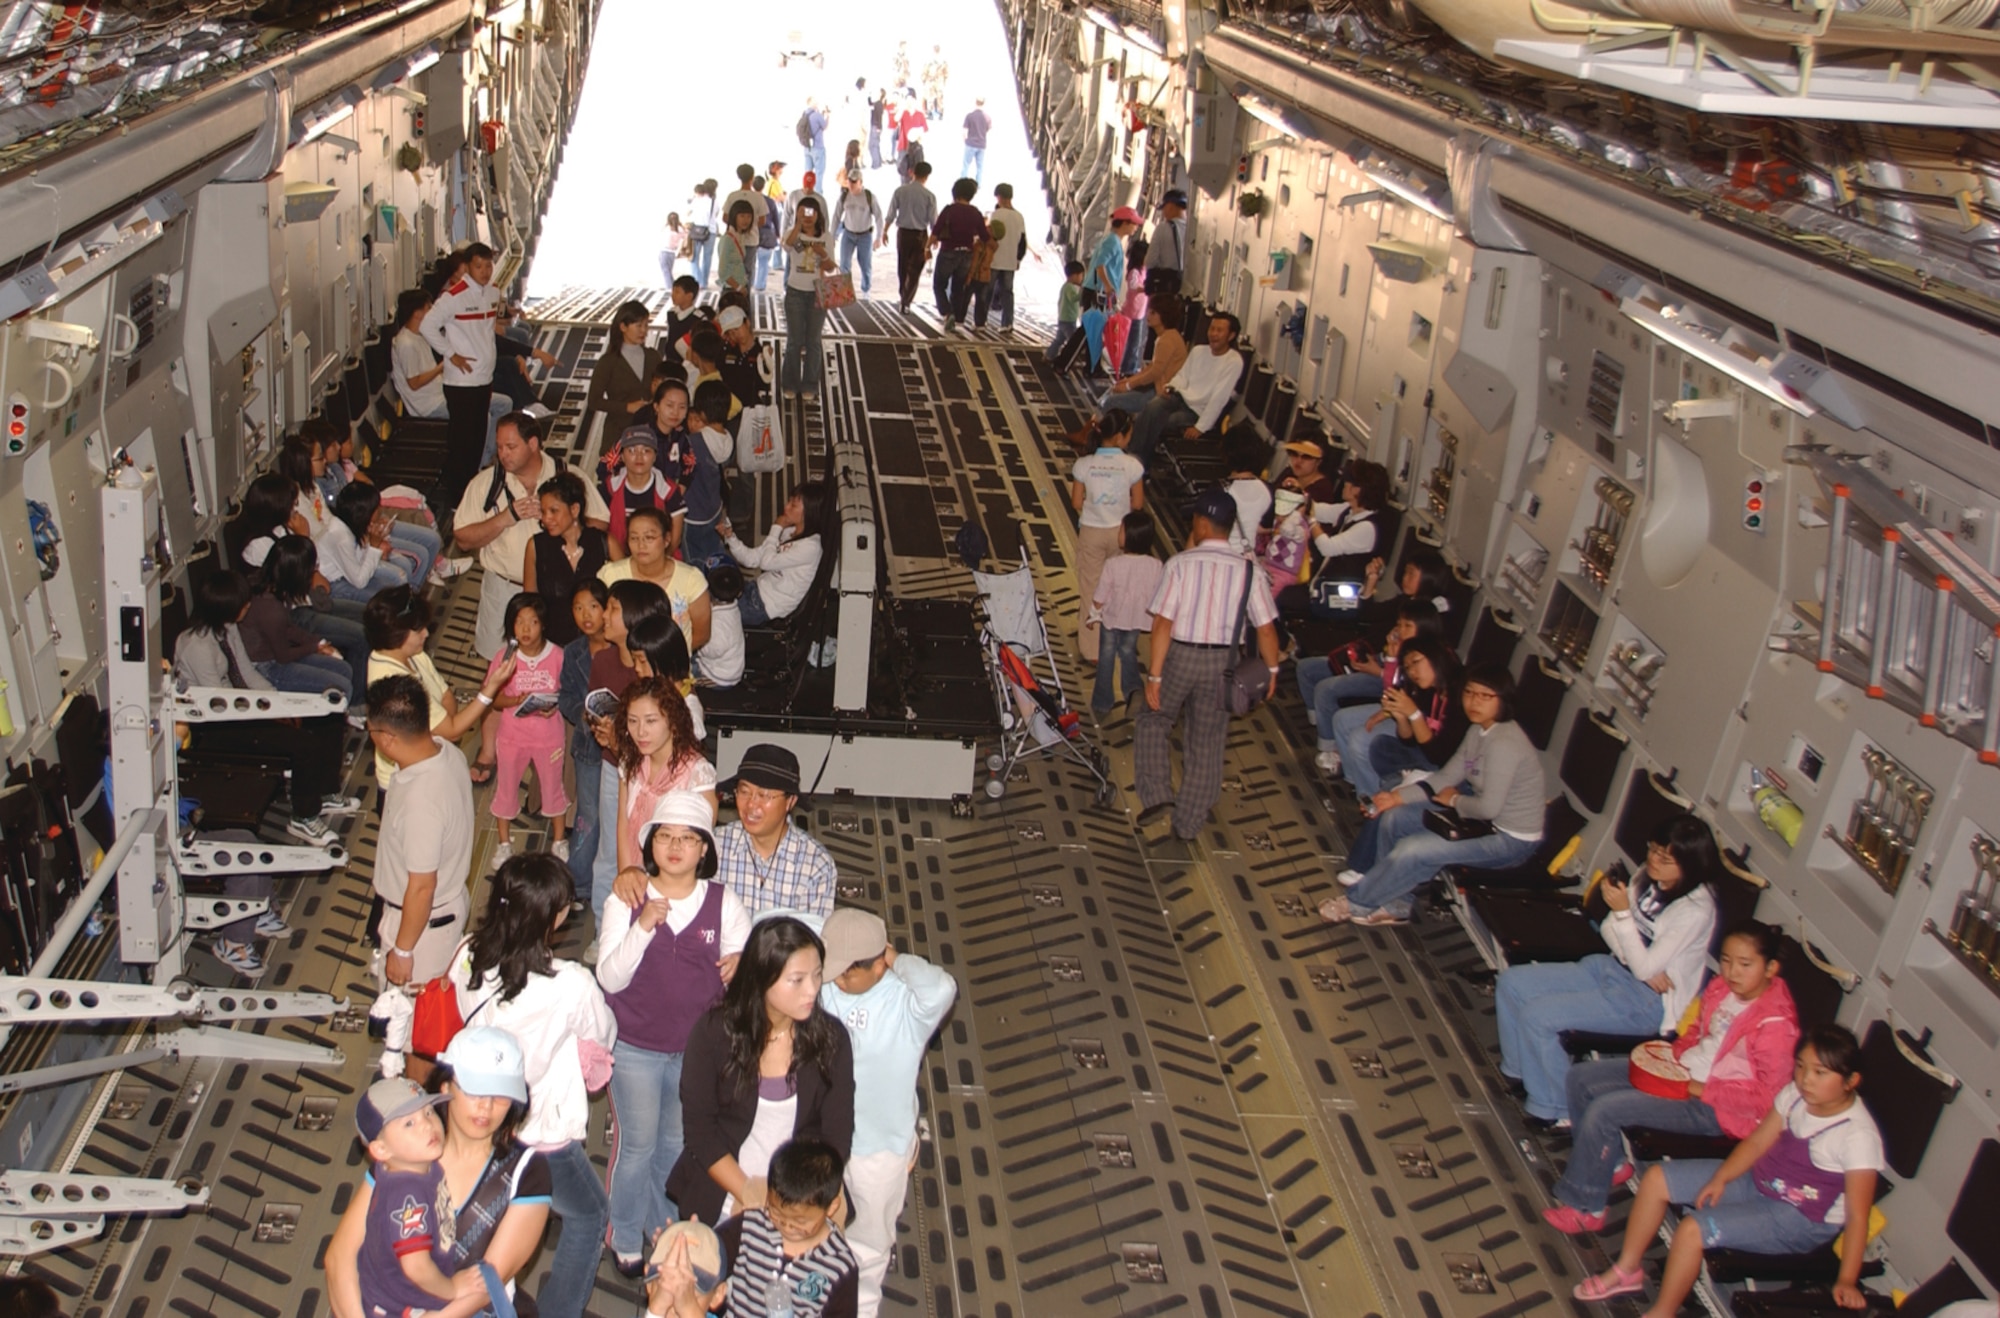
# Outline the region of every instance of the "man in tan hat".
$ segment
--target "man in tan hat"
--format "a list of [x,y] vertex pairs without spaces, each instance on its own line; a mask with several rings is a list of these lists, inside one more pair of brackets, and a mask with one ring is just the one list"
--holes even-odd
[[882,917],[857,908],[838,908],[828,917],[822,932],[826,955],[820,1005],[846,1025],[854,1048],[856,1085],[854,1137],[844,1179],[854,1216],[845,1233],[857,1260],[859,1273],[858,1318],[875,1318],[881,1304],[882,1286],[917,1149],[916,1078],[929,1041],[954,1004],[958,985],[950,975],[914,954],[899,954],[890,944]]

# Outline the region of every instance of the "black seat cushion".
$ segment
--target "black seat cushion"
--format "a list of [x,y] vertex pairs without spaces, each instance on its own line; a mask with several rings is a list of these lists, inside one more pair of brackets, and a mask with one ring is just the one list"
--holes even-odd
[[1946,1224],[1947,1237],[1959,1248],[1967,1262],[1979,1271],[1989,1284],[2000,1285],[2000,1233],[1993,1229],[1993,1206],[2000,1201],[2000,1144],[1989,1138],[1980,1144]]
[[1931,1318],[1946,1306],[1963,1301],[1985,1299],[1979,1288],[1956,1259],[1952,1259],[1908,1294],[1898,1312],[1900,1318]]
[[[1898,1046],[1894,1029],[1887,1021],[1877,1021],[1870,1027],[1863,1042],[1861,1062],[1869,1108],[1881,1131],[1887,1162],[1899,1176],[1916,1177],[1944,1107],[1956,1092],[1914,1062]],[[1924,1049],[1906,1034],[1902,1036],[1903,1045],[1923,1057]]]
[[1528,897],[1515,893],[1474,888],[1466,893],[1468,905],[1495,942],[1508,965],[1573,962],[1606,950],[1602,938],[1578,907],[1544,897]]
[[[1831,1284],[1838,1277],[1841,1262],[1829,1244],[1805,1254],[1787,1255],[1757,1254],[1725,1248],[1706,1250],[1704,1258],[1710,1281],[1726,1285],[1752,1281],[1818,1282]],[[1863,1277],[1881,1276],[1884,1265],[1878,1260],[1865,1261],[1860,1272]]]
[[1705,1136],[1640,1127],[1626,1128],[1625,1134],[1634,1162],[1653,1162],[1667,1160],[1726,1159],[1738,1141],[1726,1136]]
[[1586,818],[1560,793],[1546,804],[1542,838],[1531,855],[1518,865],[1502,869],[1477,869],[1460,866],[1447,867],[1443,874],[1453,885],[1520,892],[1555,892],[1569,888],[1570,879],[1550,873],[1551,865],[1582,829]]
[[1582,1059],[1595,1055],[1603,1058],[1628,1057],[1633,1050],[1659,1036],[1655,1034],[1640,1035],[1605,1033],[1583,1030],[1565,1030],[1558,1033],[1561,1043],[1572,1058]]
[[1860,1311],[1843,1309],[1835,1300],[1830,1286],[1820,1285],[1792,1286],[1782,1291],[1739,1291],[1731,1296],[1731,1311],[1738,1318],[1836,1318],[1858,1312],[1903,1314],[1904,1310],[1898,1309],[1892,1296],[1863,1290],[1867,1308]]

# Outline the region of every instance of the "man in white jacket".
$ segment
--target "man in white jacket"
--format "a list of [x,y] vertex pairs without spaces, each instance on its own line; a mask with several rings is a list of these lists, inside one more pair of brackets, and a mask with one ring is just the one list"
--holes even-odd
[[854,1134],[844,1180],[854,1215],[845,1233],[859,1265],[858,1318],[875,1318],[917,1147],[917,1075],[930,1039],[953,1006],[958,987],[951,975],[913,954],[900,954],[889,945],[884,921],[873,912],[842,907],[829,916],[822,932],[826,955],[820,1005],[845,1024],[853,1044],[856,1082]]
[[1150,399],[1135,420],[1132,439],[1126,450],[1149,466],[1154,447],[1164,438],[1196,439],[1216,428],[1228,407],[1243,368],[1243,359],[1234,346],[1241,327],[1233,313],[1219,311],[1208,322],[1205,348],[1192,349],[1181,368],[1154,400]]
[[421,323],[421,333],[439,357],[449,425],[446,457],[432,503],[440,512],[454,508],[480,463],[486,433],[497,352],[495,341],[496,322],[502,303],[501,291],[493,286],[494,252],[481,242],[466,247],[463,273],[442,291]]

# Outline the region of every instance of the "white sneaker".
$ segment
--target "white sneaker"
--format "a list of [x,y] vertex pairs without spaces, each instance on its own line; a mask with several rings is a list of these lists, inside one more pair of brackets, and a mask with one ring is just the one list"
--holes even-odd
[[289,932],[289,927],[275,911],[266,909],[257,919],[255,929],[258,934],[267,937],[276,937]]
[[358,796],[342,796],[322,799],[321,817],[352,815],[358,813],[362,807],[362,798]]
[[568,838],[553,841],[550,848],[551,854],[567,863],[570,852]]
[[1336,750],[1321,750],[1316,756],[1316,765],[1322,771],[1330,775],[1339,773],[1342,766],[1341,754]]
[[211,949],[216,958],[231,970],[246,976],[256,976],[262,973],[264,966],[251,945],[228,942],[217,939],[211,945]]
[[329,827],[318,818],[304,819],[294,817],[287,822],[286,830],[289,835],[315,846],[330,848],[338,844],[339,838]]
[[429,575],[430,582],[441,584],[461,575],[473,566],[475,559],[471,557],[462,557],[456,558],[440,556],[434,563]]
[[1344,888],[1352,888],[1363,881],[1365,874],[1361,871],[1350,869],[1344,869],[1337,876],[1337,880]]
[[491,855],[490,862],[490,868],[496,870],[513,856],[513,848],[511,842],[504,842],[496,845]]

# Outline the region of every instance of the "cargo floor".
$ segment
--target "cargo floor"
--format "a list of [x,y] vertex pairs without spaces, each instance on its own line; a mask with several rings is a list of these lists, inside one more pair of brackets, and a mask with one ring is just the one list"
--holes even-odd
[[[1481,962],[1455,925],[1437,920],[1400,931],[1328,928],[1316,916],[1352,824],[1351,808],[1328,798],[1293,694],[1233,727],[1224,797],[1215,819],[1192,846],[1141,833],[1132,824],[1131,721],[1119,715],[1097,734],[1120,789],[1103,809],[1083,768],[1031,760],[969,819],[942,803],[847,798],[810,802],[803,820],[838,860],[842,900],[880,909],[896,941],[959,977],[961,1003],[934,1043],[922,1083],[926,1127],[883,1312],[898,1315],[1461,1315],[1470,1318],[1581,1311],[1567,1292],[1600,1259],[1542,1225],[1549,1149],[1527,1138],[1491,1067],[1492,1000]],[[28,1260],[82,1318],[163,1314],[305,1318],[327,1311],[319,1258],[363,1168],[352,1125],[354,1096],[370,1077],[370,1042],[320,1022],[272,1022],[259,1031],[343,1047],[342,1067],[204,1061],[134,1068],[101,1083],[69,1145],[75,1172],[201,1178],[214,1193],[207,1211],[177,1219],[111,1218],[102,1237]],[[829,406],[801,428],[803,459],[823,450],[827,425],[883,434],[877,489],[906,491],[884,502],[890,587],[907,598],[969,595],[970,578],[945,555],[958,523],[978,516],[1003,561],[1026,551],[1057,636],[1072,634],[1077,614],[1062,432],[1080,413],[1031,336],[950,335],[871,305],[828,324]],[[291,933],[272,946],[261,986],[371,999],[363,932],[376,834],[366,815],[350,826],[348,868],[280,884]],[[565,363],[545,389],[562,419],[555,448],[583,458],[582,380],[606,337],[598,314],[629,290],[571,292],[541,308],[544,340]],[[484,671],[468,653],[477,580],[460,579],[434,645],[441,668],[462,686]],[[607,1318],[638,1312],[643,1297],[606,1264],[590,1311]],[[1087,675],[1061,646],[1061,678],[1080,707]],[[535,1290],[551,1255],[545,1247],[523,1278]],[[228,974],[202,953],[193,966],[223,984]],[[578,956],[589,932],[580,921],[563,950]],[[776,491],[759,491],[760,526]]]

